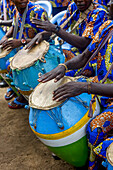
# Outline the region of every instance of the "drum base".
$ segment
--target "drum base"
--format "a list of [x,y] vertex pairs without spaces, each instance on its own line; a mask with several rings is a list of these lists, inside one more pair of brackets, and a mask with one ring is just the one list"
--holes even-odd
[[58,157],[70,164],[76,167],[81,167],[86,165],[88,158],[88,154],[87,139],[85,135],[84,137],[83,137],[79,140],[78,141],[68,145],[60,147],[53,147],[47,146],[51,152],[55,153]]

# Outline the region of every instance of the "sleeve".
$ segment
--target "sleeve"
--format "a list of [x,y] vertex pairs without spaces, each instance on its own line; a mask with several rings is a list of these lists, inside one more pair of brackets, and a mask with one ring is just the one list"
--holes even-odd
[[95,154],[101,157],[106,158],[106,151],[108,147],[112,142],[113,144],[113,137],[110,137],[108,138],[97,146],[94,150]]
[[[45,20],[45,18],[48,18],[47,11],[46,13],[45,9],[40,6],[37,6],[37,8],[35,8],[33,13],[34,13],[32,17],[30,17],[30,18],[34,17],[38,19]],[[35,24],[32,24],[32,27],[37,30],[37,34],[38,32],[42,32],[43,30],[39,28],[37,28]]]
[[107,35],[112,26],[112,21],[108,20],[109,21],[104,22],[99,28],[98,32],[96,34],[93,38],[93,39],[87,48],[88,48],[89,51],[92,52],[96,49],[101,42],[103,38]]
[[107,16],[106,11],[101,9],[102,10],[97,9],[99,10],[94,10],[91,15],[87,17],[87,21],[88,19],[87,23],[86,28],[83,33],[82,36],[88,38],[93,39],[99,29],[100,26],[107,20]]

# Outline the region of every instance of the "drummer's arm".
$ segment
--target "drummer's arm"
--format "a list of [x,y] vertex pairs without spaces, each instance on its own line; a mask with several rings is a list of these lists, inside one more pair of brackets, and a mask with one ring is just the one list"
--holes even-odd
[[86,50],[85,49],[83,53],[78,55],[79,56],[76,56],[70,60],[65,63],[66,67],[67,65],[68,70],[72,70],[82,68],[86,63],[90,57],[91,56],[91,52],[87,49]]
[[10,20],[5,20],[7,21],[1,20],[0,21],[0,25],[9,26],[13,25],[12,24],[12,19]]
[[8,38],[11,38],[13,35],[13,31],[14,29],[12,25],[7,32],[5,36]]
[[3,44],[6,40],[7,42],[8,38],[12,37],[13,31],[13,26],[11,26],[8,31],[2,38],[0,41],[0,44]]
[[31,49],[35,44],[39,44],[42,40],[48,40],[50,37],[52,33],[50,32],[44,31],[39,33],[32,39],[27,39],[27,44],[25,48],[26,49]]
[[66,32],[65,30],[60,28],[57,32],[55,28],[56,27],[53,23],[53,28],[54,26],[53,31],[53,32],[57,34],[56,35],[63,39],[63,40],[77,48],[82,50],[83,51],[90,43],[92,39],[80,36],[75,35],[71,33]]
[[70,60],[66,62],[63,64],[59,64],[56,68],[45,74],[41,76],[38,80],[40,82],[44,82],[42,83],[49,81],[50,81],[50,80],[55,78],[55,82],[59,81],[63,76],[64,78],[65,73],[67,69],[69,70],[78,69],[84,66],[88,60],[91,55],[91,53],[87,48],[83,53],[78,55],[79,56],[76,56]]

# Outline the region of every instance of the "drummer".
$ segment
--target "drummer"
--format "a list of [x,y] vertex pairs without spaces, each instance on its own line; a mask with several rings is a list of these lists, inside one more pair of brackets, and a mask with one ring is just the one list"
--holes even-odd
[[[44,22],[40,21],[42,20],[33,19],[33,23],[34,23],[39,27],[37,28],[42,28],[45,30],[50,32],[50,31],[56,34],[60,37],[65,41],[71,44],[71,49],[67,50],[63,50],[64,53],[66,57],[66,61],[72,58],[80,53],[82,53],[84,49],[88,46],[91,41],[101,25],[107,20],[107,13],[104,7],[100,5],[97,3],[93,3],[92,0],[84,0],[78,1],[80,0],[74,0],[74,2],[69,5],[66,13],[60,23],[60,25],[64,23],[73,13],[75,13],[74,15],[65,26],[64,29],[61,29],[60,27],[53,24],[48,21]],[[37,40],[37,43],[41,41],[41,38],[37,36],[38,37],[34,38],[34,43],[33,40],[28,44],[26,48],[31,48],[35,43]],[[71,34],[65,31],[66,30],[70,27],[73,32]],[[91,71],[87,70],[86,69],[85,75],[87,75],[91,74]],[[73,29],[73,28],[76,23],[77,25],[73,31]],[[84,16],[86,17],[82,18],[84,15],[82,14],[87,14]],[[42,39],[44,39],[44,34],[43,37]],[[71,74],[73,75],[75,72]],[[47,34],[47,32],[44,33]],[[77,9],[78,7],[78,11]]]
[[[93,60],[94,63],[97,67],[97,76],[91,79],[89,78],[87,82],[70,82],[63,85],[57,89],[53,92],[53,100],[59,101],[64,100],[70,97],[79,95],[83,93],[94,94],[98,95],[102,108],[102,113],[96,116],[88,125],[87,130],[87,134],[89,145],[91,149],[91,152],[89,162],[89,168],[90,170],[94,169],[97,170],[98,168],[98,163],[100,163],[99,157],[103,158],[107,157],[105,153],[106,151],[104,146],[106,146],[100,142],[103,142],[107,137],[107,132],[109,132],[113,127],[113,73],[113,66],[112,68],[106,79],[105,84],[101,83],[107,72],[113,62],[113,33],[112,33],[102,49],[100,50]],[[110,12],[109,12],[111,20],[106,21],[99,29],[99,30],[92,41],[83,53],[60,65],[51,71],[43,75],[39,78],[39,82],[43,82],[44,83],[50,80],[55,78],[55,82],[56,82],[62,78],[65,74],[66,70],[74,69],[78,69],[82,67],[83,67],[90,57],[92,53],[96,50],[97,46],[101,44],[105,36],[108,35],[109,31],[113,30],[113,0],[111,0],[110,3],[110,9],[109,7]],[[107,146],[112,142],[113,142],[113,137],[106,140],[111,142],[107,142]],[[95,156],[96,153],[99,156]],[[93,150],[95,152],[92,152],[92,148]]]
[[[24,1],[18,0],[14,0],[14,3],[16,7],[14,10],[13,15],[13,23],[9,30],[3,38],[1,39],[0,44],[2,44],[3,48],[4,49],[9,48],[9,50],[23,46],[27,43],[38,33],[44,31],[41,29],[37,28],[35,24],[34,24],[30,21],[32,17],[33,17],[44,20],[44,17],[47,17],[47,13],[46,12],[42,7],[37,4],[34,3],[27,0],[22,0]],[[16,99],[7,105],[11,108],[19,108],[24,107],[25,103],[26,105],[26,101],[22,96]],[[12,40],[8,40],[8,38],[12,37],[13,35],[13,39]]]

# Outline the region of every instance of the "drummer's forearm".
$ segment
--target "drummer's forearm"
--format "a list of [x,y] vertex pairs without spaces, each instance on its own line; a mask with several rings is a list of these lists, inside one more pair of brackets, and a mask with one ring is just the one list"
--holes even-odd
[[94,83],[87,83],[85,88],[87,93],[96,94],[97,95],[109,97],[113,97],[113,84],[108,84]]
[[60,29],[59,26],[57,30],[57,28],[53,23],[53,29],[52,27],[53,32],[57,34],[57,36],[58,36],[64,40],[65,41],[77,48],[83,50],[90,44],[91,40],[91,39],[85,37],[81,37],[65,31],[64,29]]
[[66,67],[67,65],[68,70],[78,69],[83,67],[86,63],[91,55],[91,54],[90,50],[89,52],[87,48],[83,53],[78,55],[79,56],[76,56],[70,60],[65,63]]
[[13,25],[12,24],[12,20],[6,20],[8,21],[0,20],[0,25],[9,26]]
[[43,31],[42,34],[43,41],[44,40],[49,40],[51,35],[52,35],[52,32]]
[[5,36],[8,38],[11,38],[13,35],[13,26],[11,26]]

